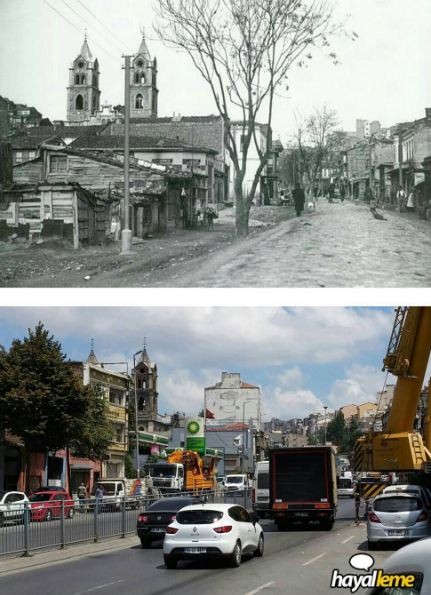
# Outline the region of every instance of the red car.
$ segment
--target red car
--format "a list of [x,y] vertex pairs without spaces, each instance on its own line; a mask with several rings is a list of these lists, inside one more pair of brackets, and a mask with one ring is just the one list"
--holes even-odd
[[30,506],[31,520],[36,521],[50,520],[61,517],[64,503],[64,516],[67,518],[73,518],[75,511],[74,506],[74,502],[69,493],[64,490],[55,490],[38,491],[29,497]]

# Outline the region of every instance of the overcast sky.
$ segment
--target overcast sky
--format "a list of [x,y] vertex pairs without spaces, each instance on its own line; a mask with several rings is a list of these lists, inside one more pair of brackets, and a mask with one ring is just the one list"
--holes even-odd
[[323,410],[323,404],[332,409],[348,404],[374,400],[377,391],[382,389],[386,375],[381,372],[382,360],[385,354],[394,317],[393,308],[172,308],[5,308],[0,308],[0,344],[8,348],[13,338],[21,338],[41,320],[60,343],[69,359],[82,361],[88,357],[90,341],[94,337],[96,354],[100,362],[133,362],[133,354],[141,349],[147,336],[147,350],[152,360],[157,363],[159,378],[159,413],[172,413],[178,410],[195,415],[203,405],[204,388],[220,381],[221,371],[240,372],[243,380],[262,386],[264,419],[272,416],[288,419]]
[[[66,119],[66,89],[68,82],[68,68],[79,52],[87,27],[90,49],[99,60],[101,71],[102,103],[123,103],[123,79],[121,55],[126,52],[136,52],[140,42],[140,28],[145,25],[150,53],[159,60],[159,116],[170,116],[175,112],[184,115],[200,115],[215,113],[215,107],[206,84],[193,67],[187,56],[167,48],[154,38],[152,0],[4,0],[0,0],[0,21],[2,25],[0,44],[0,94],[14,101],[33,105],[50,119]],[[353,131],[356,118],[377,119],[385,126],[423,116],[425,106],[431,106],[430,74],[431,70],[431,53],[429,49],[429,25],[431,21],[431,0],[338,0],[338,16],[343,19],[349,14],[348,27],[360,36],[355,43],[344,37],[336,40],[334,47],[342,64],[335,66],[323,56],[315,56],[307,69],[294,68],[289,78],[289,91],[280,88],[275,107],[274,134],[284,141],[294,128],[293,114],[297,111],[307,114],[315,107],[326,103],[337,110],[342,128]],[[97,15],[97,20],[84,7]]]

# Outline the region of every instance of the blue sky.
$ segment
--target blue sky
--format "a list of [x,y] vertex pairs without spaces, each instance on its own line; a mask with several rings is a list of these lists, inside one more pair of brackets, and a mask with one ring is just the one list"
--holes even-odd
[[[69,66],[79,53],[86,28],[92,53],[99,60],[101,72],[102,103],[116,104],[123,103],[123,78],[121,54],[137,51],[140,41],[140,29],[145,26],[150,52],[157,57],[159,72],[159,116],[170,116],[175,112],[183,115],[215,113],[214,102],[206,85],[187,56],[163,45],[152,30],[156,0],[124,0],[120,3],[113,0],[68,0],[67,4],[58,0],[0,0],[0,20],[2,27],[0,50],[1,93],[14,101],[36,106],[44,115],[53,119],[65,119]],[[431,53],[425,49],[429,47],[429,23],[431,19],[431,2],[427,0],[335,0],[337,20],[346,21],[347,29],[355,31],[359,37],[354,43],[342,35],[335,40],[333,47],[340,63],[336,66],[325,56],[316,52],[307,69],[294,66],[289,75],[289,90],[279,88],[274,107],[274,133],[283,140],[294,131],[295,112],[310,113],[314,106],[321,107],[325,102],[337,111],[342,128],[354,131],[356,118],[379,120],[386,126],[424,116],[424,107],[429,105],[429,73],[431,69]]]
[[94,338],[96,355],[102,362],[132,362],[133,354],[142,348],[146,336],[148,354],[157,363],[159,376],[159,413],[171,413],[178,410],[194,415],[202,406],[204,387],[218,382],[222,371],[240,372],[243,380],[262,386],[264,418],[277,417],[286,418],[301,417],[320,410],[326,405],[333,409],[352,402],[358,403],[374,399],[376,392],[382,388],[385,376],[380,370],[393,322],[393,308],[282,308],[252,307],[248,308],[154,307],[11,308],[3,307],[0,311],[0,344],[8,348],[13,337],[23,338],[29,327],[33,328],[40,319],[59,342],[68,357],[75,360],[85,360],[90,349],[90,340]]

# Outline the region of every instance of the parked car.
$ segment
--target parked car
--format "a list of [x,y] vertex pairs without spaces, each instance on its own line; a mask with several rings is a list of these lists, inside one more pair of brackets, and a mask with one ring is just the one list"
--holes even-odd
[[431,568],[430,564],[431,538],[415,542],[404,547],[393,553],[383,564],[383,570],[385,574],[400,574],[415,575],[415,580],[414,585],[408,589],[390,589],[382,587],[371,588],[367,591],[367,595],[387,595],[391,593],[405,593],[407,595],[427,595],[431,593]]
[[377,544],[392,541],[401,541],[416,540],[424,538],[430,535],[430,516],[422,499],[416,495],[412,495],[405,493],[388,494],[380,494],[375,498],[368,516],[367,525],[367,536],[369,549],[375,549]]
[[64,490],[63,491],[57,489],[41,492],[37,492],[31,495],[29,499],[30,505],[30,513],[32,521],[48,521],[61,516],[64,502],[64,516],[68,518],[72,518],[75,512],[73,500],[69,493]]
[[229,504],[206,504],[188,506],[177,513],[176,518],[166,529],[166,533],[163,545],[164,560],[167,567],[171,569],[176,567],[178,561],[183,559],[226,558],[234,568],[240,566],[243,554],[251,554],[257,557],[263,556],[264,548],[264,537],[262,528],[258,522],[241,506]]
[[148,507],[146,511],[138,515],[137,524],[137,533],[143,548],[150,548],[153,541],[164,539],[166,528],[175,518],[178,511],[188,505],[200,503],[200,499],[188,496],[173,498],[173,497],[163,498],[155,502]]
[[11,522],[23,523],[25,508],[24,504],[29,501],[29,500],[25,493],[17,491],[0,491],[0,526],[2,526],[6,523]]

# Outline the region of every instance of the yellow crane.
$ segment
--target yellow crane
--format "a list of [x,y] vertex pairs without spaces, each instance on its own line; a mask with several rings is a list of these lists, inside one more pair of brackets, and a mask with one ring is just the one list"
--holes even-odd
[[431,349],[431,307],[399,307],[396,311],[395,320],[383,368],[397,377],[393,399],[388,418],[381,432],[371,432],[357,440],[354,450],[353,464],[355,471],[431,471],[431,397],[429,396],[423,436],[413,428]]

